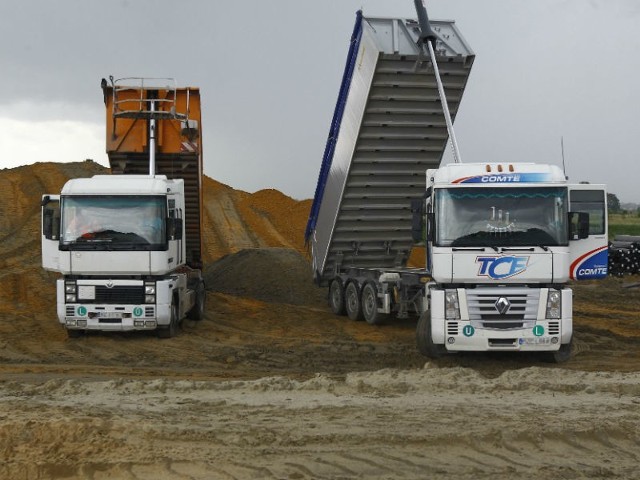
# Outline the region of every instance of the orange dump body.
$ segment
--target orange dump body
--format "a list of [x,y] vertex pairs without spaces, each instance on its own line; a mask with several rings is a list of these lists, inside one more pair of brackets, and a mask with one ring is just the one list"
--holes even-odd
[[201,109],[199,88],[190,87],[178,88],[171,85],[151,85],[144,79],[123,79],[109,84],[104,79],[102,84],[106,109],[106,147],[112,174],[150,174],[150,149],[151,139],[150,126],[155,120],[155,174],[164,175],[170,179],[183,179],[185,187],[185,226],[187,253],[187,264],[193,268],[202,268],[202,184],[203,166],[201,132]]

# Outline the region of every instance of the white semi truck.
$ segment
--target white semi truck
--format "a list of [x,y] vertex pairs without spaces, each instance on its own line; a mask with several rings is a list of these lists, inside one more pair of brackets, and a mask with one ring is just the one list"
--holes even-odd
[[59,321],[72,338],[90,330],[111,331],[156,330],[159,337],[171,337],[177,334],[181,320],[186,316],[196,320],[203,319],[205,304],[205,287],[201,271],[202,148],[199,140],[200,118],[200,98],[198,88],[177,88],[173,79],[149,79],[131,78],[118,80],[102,81],[107,117],[107,150],[112,174],[68,180],[59,195],[44,195],[42,203],[42,258],[43,268],[63,274],[57,281],[57,313]]
[[[305,235],[311,249],[314,280],[321,286],[328,286],[328,303],[333,312],[376,324],[391,316],[418,316],[417,339],[418,349],[429,358],[460,351],[520,351],[543,352],[557,362],[570,357],[573,331],[571,280],[602,278],[607,275],[607,234],[606,193],[603,185],[569,184],[561,168],[551,165],[495,162],[461,163],[452,124],[475,57],[453,22],[429,21],[421,1],[415,1],[419,19],[365,18],[358,12],[347,63]],[[414,246],[422,245],[427,253],[424,268],[406,267]],[[448,140],[452,144],[455,163],[440,166]]]

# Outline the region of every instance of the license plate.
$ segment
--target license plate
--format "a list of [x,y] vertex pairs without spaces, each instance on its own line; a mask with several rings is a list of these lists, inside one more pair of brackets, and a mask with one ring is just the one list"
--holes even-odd
[[123,318],[123,314],[120,312],[98,312],[98,317],[100,318],[104,318],[119,319]]
[[534,338],[521,338],[519,341],[520,345],[546,345],[550,344],[550,338],[548,337],[538,337]]

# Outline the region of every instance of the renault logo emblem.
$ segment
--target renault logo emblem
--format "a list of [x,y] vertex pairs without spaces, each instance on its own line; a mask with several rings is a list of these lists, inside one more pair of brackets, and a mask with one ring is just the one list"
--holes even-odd
[[504,297],[500,297],[495,303],[494,305],[497,312],[502,315],[506,314],[510,308],[511,305],[508,299]]

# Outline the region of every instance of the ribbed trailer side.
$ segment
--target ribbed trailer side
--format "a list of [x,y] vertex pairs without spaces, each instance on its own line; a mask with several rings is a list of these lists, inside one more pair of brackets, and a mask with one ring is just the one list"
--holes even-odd
[[[187,264],[193,268],[202,268],[202,186],[203,164],[202,154],[200,93],[198,88],[188,87],[184,88],[162,87],[141,84],[134,86],[107,85],[103,80],[104,97],[106,108],[106,149],[113,174],[149,174],[149,123],[152,117],[156,119],[156,134],[155,173],[171,179],[183,179],[185,191],[185,227],[187,254]],[[157,100],[154,113],[149,110],[149,99]]]
[[[411,232],[411,201],[423,197],[426,187],[426,169],[439,167],[447,144],[448,134],[431,62],[422,52],[417,43],[420,33],[418,23],[413,20],[386,18],[365,18],[358,12],[341,87],[324,155],[315,196],[305,234],[306,241],[311,244],[314,274],[317,282],[324,286],[340,270],[350,267],[361,268],[389,268],[405,266],[413,243]],[[475,56],[452,21],[430,21],[438,38],[436,46],[437,59],[452,117],[456,115]]]

